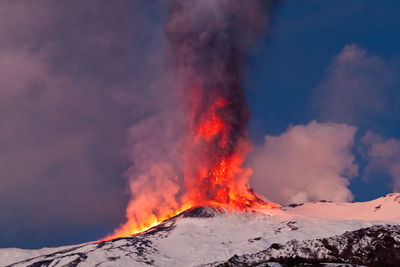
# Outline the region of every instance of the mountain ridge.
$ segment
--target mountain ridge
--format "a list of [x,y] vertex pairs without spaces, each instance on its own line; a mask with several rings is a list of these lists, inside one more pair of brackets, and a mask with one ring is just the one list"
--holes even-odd
[[[0,249],[0,266],[144,266],[215,266],[221,264],[231,264],[234,260],[238,264],[243,260],[253,257],[252,265],[262,252],[264,260],[280,258],[283,263],[295,259],[304,248],[304,244],[314,244],[313,248],[317,251],[324,248],[327,252],[331,250],[324,246],[321,240],[347,240],[351,234],[364,229],[365,235],[376,228],[384,236],[393,233],[395,242],[395,249],[400,241],[400,209],[400,194],[394,193],[368,202],[344,203],[317,201],[283,207],[279,209],[257,210],[250,212],[230,212],[221,208],[206,206],[191,208],[137,235],[106,241],[85,243],[80,245],[36,250],[8,249]],[[316,257],[303,257],[304,261],[329,260],[325,257],[318,257],[318,253],[311,251]],[[368,247],[371,251],[375,242],[381,242],[378,234],[375,240],[369,239]],[[343,261],[347,259],[338,257],[329,259]],[[339,241],[335,247],[340,251]],[[270,248],[271,255],[264,252]]]

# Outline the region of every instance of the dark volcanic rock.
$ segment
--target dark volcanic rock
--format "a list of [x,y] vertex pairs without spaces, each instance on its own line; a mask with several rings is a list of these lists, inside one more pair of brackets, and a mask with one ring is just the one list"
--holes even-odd
[[195,218],[207,218],[214,217],[220,215],[224,213],[223,209],[217,208],[218,207],[206,206],[198,206],[200,207],[195,207],[187,210],[183,212],[180,214],[182,217]]
[[217,265],[226,267],[233,266],[256,266],[273,262],[278,262],[285,266],[298,266],[304,264],[308,264],[314,266],[324,266],[323,263],[331,262],[334,263],[344,263],[357,265],[376,266],[400,266],[400,225],[378,225],[371,227],[345,233],[341,235],[320,239],[300,241],[296,240],[292,240],[283,245],[274,243],[266,250],[253,254],[248,254],[241,256],[236,255],[224,263]]

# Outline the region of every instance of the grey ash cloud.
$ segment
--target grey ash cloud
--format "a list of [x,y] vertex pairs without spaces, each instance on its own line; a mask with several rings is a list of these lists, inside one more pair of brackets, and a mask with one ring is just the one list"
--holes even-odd
[[162,6],[141,1],[14,1],[6,0],[0,2],[0,140],[0,247],[33,247],[81,242],[99,238],[121,222],[128,197],[125,191],[126,181],[122,174],[130,165],[127,148],[128,129],[142,120],[169,107],[169,96],[164,94],[169,85],[165,78],[162,52],[164,39],[158,20],[163,18]]

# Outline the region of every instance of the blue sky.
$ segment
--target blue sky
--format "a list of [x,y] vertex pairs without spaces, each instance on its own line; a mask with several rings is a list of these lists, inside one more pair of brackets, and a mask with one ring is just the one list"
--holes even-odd
[[[117,1],[57,1],[45,0],[38,2],[5,0],[0,2],[0,155],[0,247],[36,248],[80,243],[101,238],[123,223],[129,196],[126,173],[136,159],[132,154],[148,136],[140,130],[147,120],[166,110],[173,113],[177,105],[170,92],[176,88],[165,55],[166,40],[163,27],[168,15],[166,1],[121,0]],[[305,1],[287,0],[277,6],[266,34],[251,50],[246,59],[244,85],[252,114],[249,129],[256,153],[249,158],[259,161],[277,162],[286,168],[286,156],[295,166],[298,156],[309,150],[296,146],[299,135],[309,141],[317,148],[322,147],[323,156],[316,171],[327,172],[346,200],[353,193],[355,201],[370,200],[392,191],[400,156],[400,20],[400,2],[395,0],[378,1],[312,0]],[[256,189],[269,196],[268,170],[256,169],[254,180],[259,181]],[[153,139],[169,138],[167,129],[175,124],[160,120],[161,130],[153,131]],[[280,189],[302,180],[290,172],[287,184],[279,183]],[[289,169],[303,168],[312,169],[315,163],[311,160]],[[156,146],[152,156],[163,157]],[[310,187],[320,178],[314,175],[315,180],[307,180]],[[323,196],[309,194],[307,199],[318,199]],[[281,170],[277,169],[273,174],[279,176]],[[269,153],[269,148],[280,153]],[[355,174],[356,164],[360,170]]]
[[[277,8],[274,22],[270,31],[257,51],[257,56],[252,58],[248,65],[249,78],[247,84],[249,95],[249,102],[253,110],[253,127],[257,125],[266,132],[274,134],[284,131],[290,123],[295,124],[306,122],[317,117],[310,106],[312,92],[322,80],[327,68],[334,57],[348,44],[356,44],[366,49],[368,53],[379,56],[395,65],[399,60],[399,51],[400,37],[397,33],[400,29],[400,20],[397,12],[400,8],[400,4],[395,1],[376,2],[372,1],[288,1]],[[392,129],[391,134],[395,134],[395,125],[386,125]]]
[[[250,131],[253,141],[258,144],[263,142],[264,135],[278,135],[284,132],[290,125],[305,124],[312,120],[325,121],[313,106],[313,93],[326,76],[328,67],[334,59],[346,45],[353,44],[365,49],[368,56],[378,56],[399,75],[400,45],[400,19],[398,15],[400,8],[400,3],[395,1],[287,1],[277,8],[274,20],[268,33],[256,49],[256,56],[251,56],[247,66],[248,79],[246,83],[249,104],[252,110],[252,117],[250,125]],[[354,194],[356,201],[363,201],[371,199],[392,191],[388,184],[390,180],[385,172],[375,172],[370,179],[362,179],[362,169],[367,164],[357,152],[357,162],[361,168],[361,175],[351,180],[350,188]],[[357,138],[361,137],[366,131],[372,130],[389,138],[400,138],[399,118],[397,114],[390,113],[386,116],[398,118],[382,120],[379,116],[369,116],[366,109],[363,115],[369,122],[365,123],[355,123],[359,130]],[[398,79],[389,91],[395,102],[400,103],[400,84]]]

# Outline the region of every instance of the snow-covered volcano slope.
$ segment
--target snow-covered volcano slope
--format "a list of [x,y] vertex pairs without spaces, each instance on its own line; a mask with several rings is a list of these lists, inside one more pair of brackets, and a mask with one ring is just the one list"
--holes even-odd
[[366,202],[350,203],[342,203],[321,201],[317,202],[311,202],[298,205],[289,205],[286,209],[291,213],[306,216],[328,219],[348,219],[369,220],[393,222],[400,222],[400,214],[399,210],[400,204],[400,193],[392,193],[378,199]]
[[[118,239],[97,243],[90,243],[73,246],[38,250],[0,249],[0,266],[7,266],[166,266],[196,266],[209,264],[214,265],[228,261],[235,255],[252,255],[280,244],[286,244],[292,242],[303,242],[342,235],[346,232],[354,231],[376,225],[400,225],[400,194],[390,194],[384,197],[369,202],[355,203],[313,202],[300,205],[293,205],[279,209],[231,213],[212,207],[200,207],[188,210],[145,232],[132,237]],[[400,231],[400,226],[395,226],[389,231]]]

